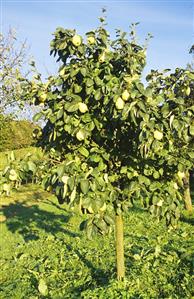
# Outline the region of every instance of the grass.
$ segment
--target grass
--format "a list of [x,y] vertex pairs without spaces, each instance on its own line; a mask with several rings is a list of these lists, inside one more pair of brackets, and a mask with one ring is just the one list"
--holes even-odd
[[[13,150],[15,157],[19,159],[22,158],[29,153],[42,156],[41,149],[36,147],[27,147],[29,148],[24,148],[16,150]],[[7,151],[3,152],[0,152],[0,170],[4,168],[6,166],[7,162],[7,155],[12,151]]]
[[[1,230],[0,247],[1,252],[0,261],[0,299],[27,299],[50,298],[54,299],[73,298],[103,298],[107,299],[128,298],[154,298],[185,299],[194,297],[194,290],[192,290],[192,281],[193,237],[194,232],[193,225],[193,218],[185,215],[176,230],[170,231],[166,228],[164,223],[158,223],[144,211],[137,208],[131,209],[125,216],[125,245],[126,281],[118,283],[116,279],[114,237],[114,230],[110,236],[104,237],[100,236],[88,241],[84,232],[79,230],[79,223],[83,218],[75,211],[69,210],[66,205],[59,206],[55,197],[49,194],[36,185],[28,185],[23,187],[9,198],[5,197],[1,198],[0,209]],[[43,279],[48,289],[45,294],[41,293],[40,283]]]

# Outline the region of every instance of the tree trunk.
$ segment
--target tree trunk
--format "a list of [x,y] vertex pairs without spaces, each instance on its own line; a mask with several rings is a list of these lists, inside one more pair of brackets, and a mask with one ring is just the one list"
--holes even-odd
[[123,280],[125,275],[124,257],[124,243],[123,226],[123,222],[122,215],[116,215],[116,250],[117,268],[117,279],[119,280]]
[[184,186],[184,195],[185,207],[188,212],[192,213],[193,208],[192,205],[191,195],[190,191],[189,180],[189,172],[188,170],[185,174],[185,176],[183,180]]
[[192,201],[190,191],[189,176],[189,172],[186,172],[185,177],[183,180],[184,184],[184,195],[185,207],[187,211],[192,212]]

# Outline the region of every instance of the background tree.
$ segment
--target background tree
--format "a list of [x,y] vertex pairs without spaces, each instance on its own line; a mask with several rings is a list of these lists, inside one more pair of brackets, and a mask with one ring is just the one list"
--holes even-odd
[[29,58],[27,45],[26,41],[20,42],[18,41],[16,31],[10,28],[7,34],[0,34],[0,111],[1,113],[11,108],[11,112],[13,112],[13,107],[21,105],[21,84],[20,80],[28,75],[30,71],[27,65]]
[[193,145],[194,127],[194,123],[193,114],[194,110],[193,101],[193,87],[194,73],[188,70],[181,69],[177,68],[174,73],[167,74],[164,72],[153,71],[147,78],[154,90],[161,95],[161,108],[165,113],[166,115],[170,116],[170,124],[172,131],[172,140],[169,136],[169,144],[171,148],[173,157],[173,165],[177,164],[179,172],[175,175],[180,184],[183,189],[186,210],[192,211],[192,203],[189,186],[189,172],[193,169],[194,149]]
[[27,120],[14,120],[10,115],[4,114],[0,114],[0,152],[28,147],[29,147],[35,144],[35,139],[34,141],[33,134],[34,130],[38,132],[39,127]]

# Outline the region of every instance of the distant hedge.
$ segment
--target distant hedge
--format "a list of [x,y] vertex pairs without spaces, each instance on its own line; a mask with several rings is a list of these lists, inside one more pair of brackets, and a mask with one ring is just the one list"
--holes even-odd
[[34,145],[35,141],[33,138],[33,130],[38,127],[29,121],[25,120],[13,120],[11,117],[6,115],[0,114],[0,152],[8,150],[12,150],[17,149],[28,147]]

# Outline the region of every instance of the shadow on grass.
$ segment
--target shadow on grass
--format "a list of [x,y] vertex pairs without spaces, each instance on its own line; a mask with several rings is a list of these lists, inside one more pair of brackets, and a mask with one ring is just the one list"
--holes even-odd
[[67,210],[58,204],[57,204],[53,201],[49,199],[46,199],[42,201],[44,203],[57,208],[59,210],[65,212],[67,212]]
[[187,216],[183,215],[182,215],[180,219],[182,223],[183,222],[194,226],[194,215]]
[[131,212],[135,214],[145,214],[145,211],[149,210],[146,208],[142,208],[142,206],[134,205],[133,206],[129,208],[129,212]]
[[[79,248],[74,248],[71,244],[72,240],[68,238],[66,243],[65,236],[68,236],[72,238],[80,236],[80,233],[73,232],[64,227],[67,226],[71,216],[64,208],[60,207],[55,203],[48,199],[43,201],[42,202],[60,210],[63,210],[63,214],[57,214],[53,212],[43,210],[37,205],[27,206],[26,202],[17,202],[6,205],[1,206],[0,211],[6,218],[6,225],[8,229],[13,233],[19,233],[24,238],[25,242],[34,241],[38,240],[42,235],[46,233],[50,233],[57,237],[57,233],[61,233],[64,236],[65,244],[68,250],[75,253],[91,272],[91,275],[95,283],[99,286],[107,285],[109,281],[110,274],[109,272],[94,266],[92,262],[88,259],[80,252]],[[85,290],[91,286],[86,282],[78,288],[72,288],[72,293],[77,295],[80,291]],[[61,234],[58,237],[62,238],[61,237]]]
[[80,235],[73,232],[63,227],[69,222],[71,215],[60,215],[53,212],[46,211],[41,209],[36,205],[28,206],[21,202],[16,203],[12,203],[8,205],[3,205],[0,210],[4,215],[7,219],[6,225],[9,230],[14,233],[17,232],[22,235],[25,241],[27,242],[31,240],[35,240],[39,239],[40,235],[40,231],[46,232],[55,235],[60,232],[70,236],[71,237],[75,237]]
[[70,292],[74,297],[71,298],[81,298],[80,296],[81,292],[88,290],[88,289],[93,290],[97,287],[104,287],[108,286],[111,278],[112,278],[114,272],[115,273],[116,273],[116,269],[113,270],[112,268],[105,270],[95,266],[93,264],[84,254],[80,252],[79,248],[73,248],[71,244],[66,244],[66,248],[70,251],[74,252],[79,258],[90,271],[92,279],[87,281],[87,280],[82,284],[76,287],[75,286],[70,289]]

